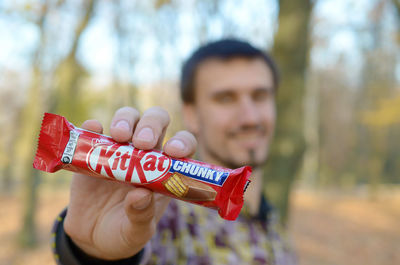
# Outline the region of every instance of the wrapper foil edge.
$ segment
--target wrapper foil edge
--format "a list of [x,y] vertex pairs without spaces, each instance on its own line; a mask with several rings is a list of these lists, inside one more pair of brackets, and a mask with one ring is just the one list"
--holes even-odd
[[51,173],[58,170],[57,166],[60,164],[60,160],[61,154],[59,150],[59,146],[62,142],[64,130],[67,125],[64,117],[55,114],[49,113],[44,113],[42,120],[37,143],[35,157],[34,156],[33,167],[36,169]]

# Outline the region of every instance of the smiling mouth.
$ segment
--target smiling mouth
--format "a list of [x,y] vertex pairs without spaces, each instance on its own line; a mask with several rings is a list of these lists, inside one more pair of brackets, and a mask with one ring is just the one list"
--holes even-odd
[[245,141],[259,141],[264,139],[267,138],[267,135],[265,131],[261,131],[257,130],[258,131],[254,131],[240,132],[228,135],[228,138],[234,140],[247,142]]
[[232,138],[242,139],[241,138],[247,139],[245,138],[253,139],[265,137],[267,133],[267,131],[265,127],[260,125],[261,126],[244,126],[239,128],[235,130],[233,130],[227,133],[227,137]]
[[236,139],[236,144],[242,148],[247,149],[257,149],[265,145],[265,142],[266,144],[265,138],[256,137],[258,138],[244,139]]
[[240,140],[256,140],[262,138],[263,138],[267,135],[260,133],[262,132],[254,132],[250,133],[239,133],[232,136],[232,138],[234,138]]

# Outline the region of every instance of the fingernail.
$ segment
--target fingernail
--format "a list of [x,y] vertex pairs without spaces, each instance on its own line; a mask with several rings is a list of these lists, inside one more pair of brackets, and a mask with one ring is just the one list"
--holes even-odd
[[137,135],[137,139],[142,141],[149,142],[153,141],[154,137],[153,130],[147,127],[142,129],[141,129]]
[[185,149],[185,145],[184,144],[181,140],[173,139],[173,140],[169,142],[169,146],[172,147],[173,147],[179,150],[183,151]]
[[149,206],[151,201],[151,195],[147,195],[145,196],[139,200],[135,202],[132,206],[134,209],[138,210],[142,210]]
[[124,120],[121,120],[117,122],[115,126],[115,127],[125,130],[129,131],[130,129],[129,123],[128,122]]

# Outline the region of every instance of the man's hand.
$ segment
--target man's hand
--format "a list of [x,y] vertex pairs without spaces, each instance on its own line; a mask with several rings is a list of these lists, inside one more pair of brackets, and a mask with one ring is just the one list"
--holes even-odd
[[[89,255],[98,258],[108,260],[115,260],[129,257],[139,252],[151,238],[155,232],[156,225],[163,214],[169,202],[169,198],[144,188],[137,188],[127,184],[104,180],[75,173],[71,186],[70,202],[68,208],[68,212],[64,224],[65,232],[69,235],[76,245]],[[113,117],[110,130],[112,138],[119,142],[131,141],[135,147],[143,150],[154,149],[161,149],[162,142],[170,119],[168,113],[160,108],[153,108],[146,110],[141,118],[138,111],[129,107],[125,107],[118,110]],[[175,157],[187,157],[194,154],[196,146],[196,141],[193,135],[185,131],[180,131],[167,142],[162,149],[169,155]],[[83,123],[82,128],[102,134],[102,126],[98,121],[88,120]]]

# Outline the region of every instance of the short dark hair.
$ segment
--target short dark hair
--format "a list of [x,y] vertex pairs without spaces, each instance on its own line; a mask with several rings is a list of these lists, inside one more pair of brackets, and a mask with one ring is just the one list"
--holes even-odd
[[236,57],[255,58],[261,58],[271,70],[273,78],[274,89],[277,89],[279,82],[279,74],[275,63],[268,53],[264,52],[261,50],[244,41],[236,39],[224,39],[218,41],[212,42],[198,48],[192,55],[183,65],[181,73],[180,91],[181,97],[184,103],[193,103],[195,99],[194,96],[194,84],[196,71],[199,65],[206,60],[211,58],[224,59],[222,60],[231,59]]

